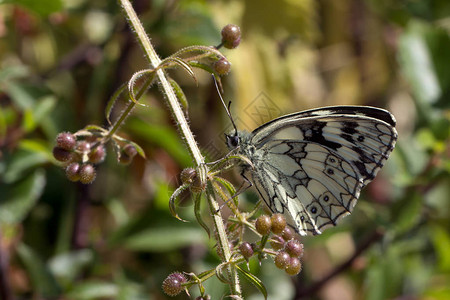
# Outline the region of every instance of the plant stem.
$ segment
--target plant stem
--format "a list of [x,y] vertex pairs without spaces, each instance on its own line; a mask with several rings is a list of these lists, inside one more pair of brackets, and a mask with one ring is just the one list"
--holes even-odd
[[[179,129],[183,136],[189,150],[196,163],[197,167],[204,163],[204,159],[199,149],[187,122],[182,109],[179,103],[171,85],[166,78],[164,70],[158,69],[156,72],[157,77],[167,99],[169,107],[171,111]],[[156,69],[160,65],[161,61],[151,44],[150,40],[144,29],[131,4],[128,0],[120,0],[120,2],[130,25],[134,31],[141,46],[144,51],[145,55],[152,67]]]
[[[105,142],[109,140],[117,131],[131,112],[136,105],[137,103],[129,99],[129,102],[125,109],[122,111],[119,117],[108,132],[107,136],[105,138]],[[148,88],[152,82],[152,78],[149,78],[140,89],[134,98],[138,101]]]
[[6,248],[7,247],[3,248],[2,243],[2,238],[1,229],[0,232],[0,299],[7,300],[11,300],[14,298],[13,297],[10,285],[8,273],[7,273],[9,262],[9,255]]
[[74,222],[74,226],[72,234],[72,241],[71,241],[73,249],[82,249],[88,247],[88,230],[90,222],[88,215],[88,211],[90,203],[89,198],[88,192],[89,186],[79,183],[77,185],[77,192],[78,192],[76,204]]
[[[215,195],[214,189],[211,181],[208,181],[207,186],[207,190],[206,196],[209,204],[211,215],[212,213],[214,225],[217,232],[216,238],[218,242],[218,246],[222,251],[224,258],[227,262],[231,260],[231,252],[227,237],[225,228],[218,204],[214,197]],[[228,272],[231,280],[231,284],[232,294],[236,296],[241,296],[241,292],[239,282],[239,280],[236,268],[231,264],[230,264],[228,268]]]
[[[189,127],[183,111],[173,89],[166,76],[165,71],[161,68],[156,71],[156,75],[170,110],[185,143],[199,170],[201,180],[205,182],[207,177],[208,169],[207,165],[204,163],[204,159]],[[133,31],[136,35],[139,42],[152,68],[156,69],[160,65],[161,61],[154,49],[146,33],[129,0],[119,0],[122,8]],[[214,224],[217,235],[218,246],[224,255],[224,258],[228,263],[231,259],[231,251],[229,246],[224,224],[218,204],[215,198],[214,188],[210,182],[207,183],[206,195],[211,212],[213,216]],[[232,295],[241,298],[241,290],[237,270],[233,264],[229,264],[228,269],[231,281],[230,286]]]

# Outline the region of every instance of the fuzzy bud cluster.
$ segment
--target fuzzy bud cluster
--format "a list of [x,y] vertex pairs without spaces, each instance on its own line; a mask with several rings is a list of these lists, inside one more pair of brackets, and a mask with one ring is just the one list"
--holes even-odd
[[[66,173],[66,177],[71,181],[86,184],[92,183],[95,179],[96,173],[95,165],[103,162],[106,156],[106,150],[100,138],[96,138],[95,136],[81,137],[78,136],[69,132],[61,132],[56,138],[56,143],[53,149],[53,154],[54,158],[62,163]],[[120,149],[119,162],[125,164],[129,164],[137,153],[136,149],[132,144],[127,144]]]
[[290,275],[296,275],[300,272],[302,267],[300,259],[303,255],[304,249],[303,245],[299,240],[295,238],[293,230],[287,226],[287,222],[283,215],[279,214],[275,214],[270,217],[266,215],[263,215],[256,219],[255,225],[256,231],[265,237],[271,233],[273,234],[270,243],[273,249],[277,251],[274,260],[276,266],[281,269],[285,270],[286,273]]

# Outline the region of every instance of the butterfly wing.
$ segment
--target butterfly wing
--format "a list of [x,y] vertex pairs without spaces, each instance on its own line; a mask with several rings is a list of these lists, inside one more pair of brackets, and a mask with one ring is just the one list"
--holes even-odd
[[378,108],[349,106],[339,106],[318,109],[287,115],[269,122],[258,128],[250,134],[250,139],[243,149],[244,154],[252,160],[254,167],[251,171],[252,180],[259,193],[272,211],[287,215],[296,230],[304,236],[308,233],[320,234],[323,229],[336,225],[341,218],[351,213],[362,188],[374,178],[394,147],[397,136],[395,128],[395,120],[389,112]]

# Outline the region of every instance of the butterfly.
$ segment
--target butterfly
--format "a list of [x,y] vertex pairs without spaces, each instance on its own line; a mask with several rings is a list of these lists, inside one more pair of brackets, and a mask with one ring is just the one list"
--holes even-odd
[[319,234],[326,228],[334,226],[345,216],[351,213],[356,203],[362,188],[372,181],[393,150],[398,136],[395,127],[396,121],[393,115],[384,109],[365,106],[330,106],[286,115],[265,123],[250,133],[245,131],[237,131],[236,126],[234,133],[226,135],[227,146],[249,160],[241,162],[242,175],[254,185],[260,196],[272,212],[284,214],[295,231],[302,235]]

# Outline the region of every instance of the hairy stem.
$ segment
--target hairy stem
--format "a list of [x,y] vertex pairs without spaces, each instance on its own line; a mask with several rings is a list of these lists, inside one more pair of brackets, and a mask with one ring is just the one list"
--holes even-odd
[[[208,170],[207,166],[190,129],[181,106],[171,85],[167,78],[163,68],[157,69],[160,65],[161,61],[154,49],[149,38],[146,33],[129,0],[119,0],[124,13],[140,44],[151,67],[158,70],[156,72],[157,79],[161,87],[169,108],[185,143],[199,170],[201,180],[206,181]],[[210,182],[207,183],[206,195],[213,218],[217,237],[218,245],[224,256],[227,263],[231,258],[231,253],[222,216],[217,202],[215,198],[214,190]],[[231,293],[237,297],[241,297],[241,291],[238,278],[237,271],[233,264],[229,264],[228,269],[230,277],[230,285]]]
[[[166,76],[164,70],[158,69],[156,73],[159,82],[162,88],[172,114],[183,137],[191,154],[195,161],[197,166],[203,164],[204,160],[186,120],[182,109],[173,90],[173,89]],[[130,25],[134,31],[141,46],[144,51],[145,55],[152,67],[156,69],[160,65],[161,61],[154,49],[144,29],[131,4],[128,0],[120,0],[120,2]]]
[[[105,142],[111,138],[117,131],[121,126],[133,109],[133,108],[138,104],[130,99],[126,107],[121,113],[117,120],[112,126],[107,135],[105,139]],[[153,79],[149,78],[140,89],[134,98],[138,101],[149,87]]]
[[[215,196],[214,189],[210,180],[207,185],[207,198],[212,216],[213,216],[214,225],[217,231],[217,236],[218,246],[222,251],[224,258],[227,262],[231,260],[231,252],[229,243],[227,238],[224,224],[220,212],[219,206],[214,196]],[[228,268],[228,273],[231,282],[232,294],[236,296],[241,296],[241,293],[237,271],[237,270],[231,263]]]

